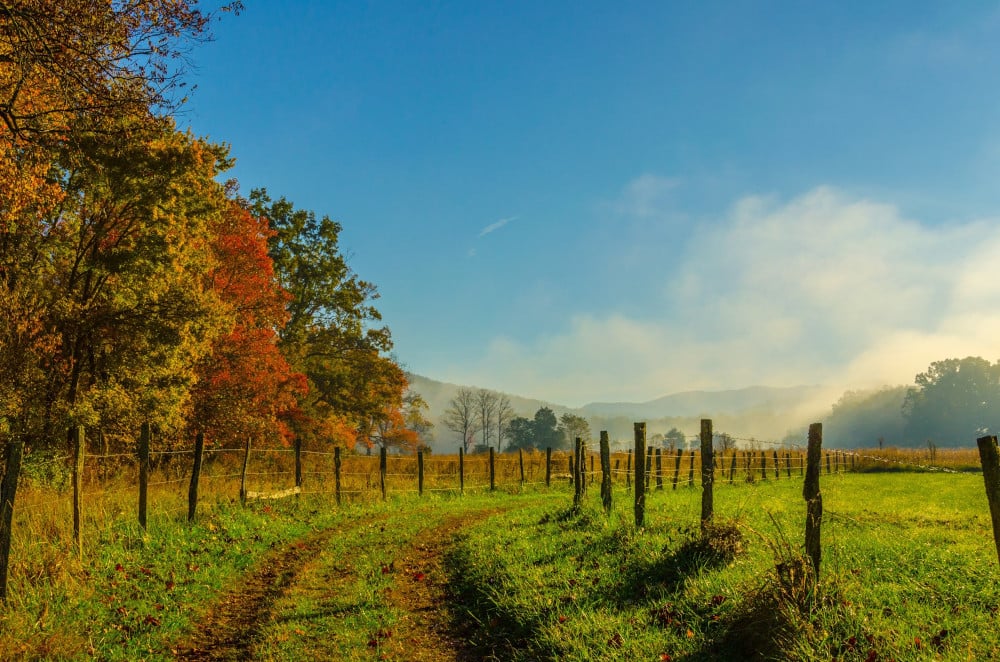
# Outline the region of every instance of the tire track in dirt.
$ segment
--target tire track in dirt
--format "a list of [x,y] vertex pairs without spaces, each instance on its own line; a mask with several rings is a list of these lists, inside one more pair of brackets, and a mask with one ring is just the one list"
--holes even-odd
[[199,620],[196,632],[185,642],[172,648],[175,659],[195,661],[242,660],[252,659],[252,649],[261,626],[270,619],[272,606],[294,583],[298,574],[306,564],[320,554],[332,536],[350,529],[369,524],[372,520],[360,520],[352,523],[346,528],[342,526],[329,528],[292,542],[287,546],[266,556],[252,572],[242,577],[240,585],[225,594],[209,608],[207,614]]
[[407,548],[401,551],[394,563],[396,580],[385,596],[387,602],[401,612],[391,637],[378,643],[384,659],[395,659],[420,662],[477,662],[483,658],[470,647],[467,629],[457,625],[448,608],[451,596],[447,569],[444,562],[444,556],[461,530],[514,507],[509,506],[449,517],[440,524],[418,534]]

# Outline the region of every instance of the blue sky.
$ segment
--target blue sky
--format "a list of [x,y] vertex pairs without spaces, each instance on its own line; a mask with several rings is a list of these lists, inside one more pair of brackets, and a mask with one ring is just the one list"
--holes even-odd
[[244,13],[216,24],[216,40],[192,51],[194,90],[180,120],[194,132],[231,145],[243,191],[259,186],[343,223],[342,241],[356,272],[379,287],[381,309],[404,365],[428,377],[492,388],[575,406],[596,400],[646,400],[679,390],[824,383],[838,389],[908,382],[932,360],[971,354],[1000,359],[1000,279],[996,276],[1000,239],[1000,6],[985,3],[551,2],[249,2]]

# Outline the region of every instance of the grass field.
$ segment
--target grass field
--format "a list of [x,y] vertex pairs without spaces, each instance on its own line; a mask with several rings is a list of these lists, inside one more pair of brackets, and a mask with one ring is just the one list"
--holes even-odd
[[681,486],[648,493],[645,529],[633,527],[631,494],[618,484],[610,518],[600,510],[596,483],[577,510],[564,480],[551,488],[510,486],[495,493],[401,493],[387,500],[336,506],[327,494],[241,506],[231,498],[209,492],[195,524],[163,496],[145,534],[133,522],[132,493],[109,486],[91,516],[83,559],[74,555],[67,529],[65,500],[38,488],[24,492],[9,604],[0,613],[0,659],[310,659],[681,660],[735,659],[852,660],[997,659],[1000,655],[1000,575],[981,474],[896,471],[823,475],[823,558],[819,583],[810,582],[801,560],[805,507],[799,478],[716,485],[716,524],[703,536],[698,526],[701,489]]

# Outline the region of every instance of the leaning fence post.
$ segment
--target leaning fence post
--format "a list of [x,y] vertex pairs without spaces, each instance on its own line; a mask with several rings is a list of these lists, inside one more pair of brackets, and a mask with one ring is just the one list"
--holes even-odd
[[672,489],[676,490],[678,482],[683,450],[678,448],[676,454],[674,472],[672,485]]
[[990,510],[994,536],[994,540],[998,556],[1000,560],[1000,453],[998,453],[997,436],[986,436],[977,439],[977,443],[982,465],[986,493]]
[[822,455],[822,423],[814,423],[809,426],[806,474],[803,489],[803,496],[807,503],[807,513],[805,533],[805,544],[807,556],[809,557],[817,580],[819,576],[821,555],[820,534],[822,518],[822,498],[820,490],[820,479]]
[[638,529],[643,526],[644,518],[646,477],[644,459],[646,455],[646,423],[637,421],[634,425],[635,467],[635,484],[634,513],[635,525]]
[[240,486],[240,491],[239,493],[241,504],[245,505],[247,497],[247,489],[246,485],[249,460],[251,449],[251,440],[248,435],[245,445],[245,452],[242,467]]
[[380,485],[382,500],[386,501],[386,485],[387,463],[387,450],[383,445],[380,449],[379,467]]
[[341,470],[342,466],[341,449],[338,445],[334,450],[335,483],[335,492],[336,502],[338,506],[341,505]]
[[520,474],[520,481],[522,489],[525,483],[525,474],[523,453],[523,449],[519,448],[518,451],[519,464]]
[[193,521],[195,517],[196,511],[198,492],[198,485],[202,465],[204,446],[204,436],[202,432],[198,432],[196,436],[195,445],[194,461],[189,490],[188,517],[188,521]]
[[600,453],[602,474],[601,491],[602,503],[606,514],[610,514],[612,507],[612,483],[609,436],[607,431],[600,431]]
[[701,473],[702,491],[701,526],[703,531],[713,518],[714,457],[712,423],[712,419],[701,419]]
[[138,445],[139,477],[138,518],[140,527],[145,530],[147,526],[147,508],[148,480],[150,464],[150,444],[151,430],[149,422],[141,424],[140,436]]
[[423,450],[418,450],[417,453],[418,475],[418,496],[422,496],[423,492],[424,478],[424,463]]
[[7,440],[5,452],[5,460],[2,481],[0,481],[0,600],[6,605],[8,596],[8,577],[11,540],[13,511],[23,455],[24,445],[23,437],[18,436]]
[[82,482],[84,467],[85,443],[85,431],[83,425],[77,425],[72,430],[74,461],[72,477],[73,501],[73,535],[74,545],[80,558],[83,557],[81,500]]

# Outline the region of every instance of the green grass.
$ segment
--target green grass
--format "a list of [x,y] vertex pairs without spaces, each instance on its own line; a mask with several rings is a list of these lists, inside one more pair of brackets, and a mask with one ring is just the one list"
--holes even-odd
[[399,496],[386,502],[337,507],[326,499],[306,497],[244,508],[226,499],[205,506],[195,524],[188,524],[181,513],[159,513],[143,535],[125,510],[106,509],[107,524],[88,539],[83,561],[71,555],[65,532],[33,528],[33,557],[18,562],[8,607],[0,611],[0,659],[171,659],[171,648],[188,637],[211,604],[266,555],[328,528],[335,530],[319,553],[305,564],[258,632],[253,649],[260,659],[408,660],[407,643],[394,636],[404,616],[386,595],[400,579],[399,560],[416,536],[456,516],[473,520],[484,510],[497,513],[462,529],[444,557],[453,592],[448,608],[479,658],[499,660],[830,660],[997,659],[1000,655],[1000,573],[980,475],[885,473],[823,476],[823,559],[819,584],[810,583],[800,571],[805,509],[799,478],[716,485],[716,527],[703,537],[698,526],[701,490],[683,487],[649,492],[645,529],[633,527],[631,494],[617,487],[611,517],[600,511],[597,486],[591,488],[581,509],[573,509],[567,487],[513,494]]

